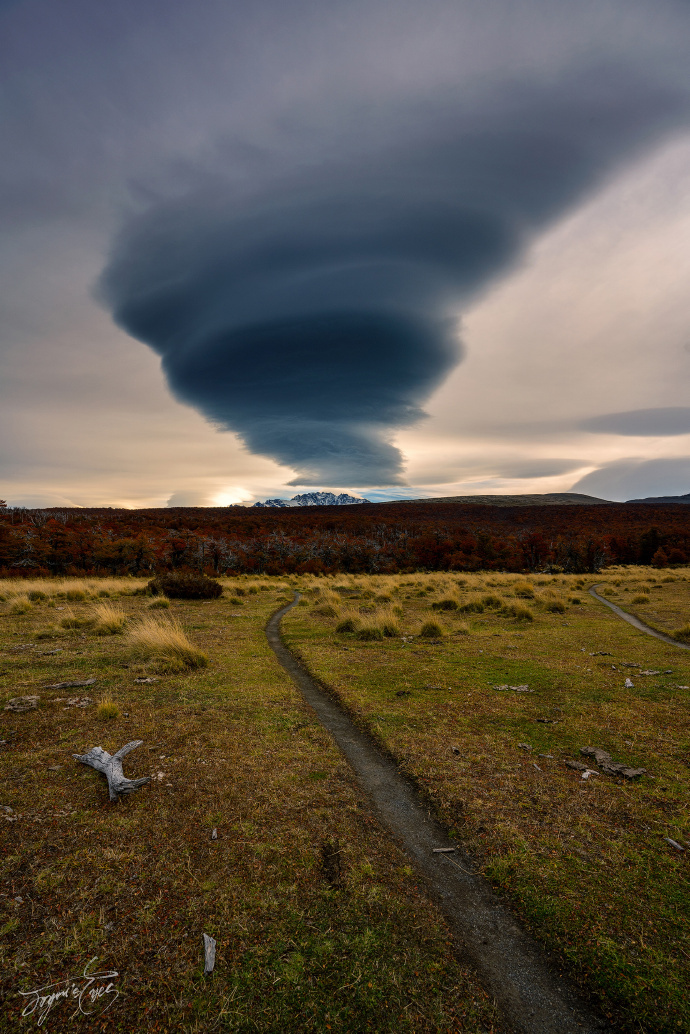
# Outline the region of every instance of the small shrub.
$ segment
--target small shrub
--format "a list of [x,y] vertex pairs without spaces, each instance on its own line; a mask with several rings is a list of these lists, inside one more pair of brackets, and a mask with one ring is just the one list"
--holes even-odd
[[690,642],[690,622],[684,626],[677,630],[672,633],[672,637],[677,640],[683,642]]
[[435,601],[431,604],[431,609],[438,611],[453,611],[458,609],[458,601],[452,598],[445,598],[441,600]]
[[581,605],[583,601],[582,601],[581,597],[573,596],[569,598],[569,602],[573,605]]
[[330,618],[337,617],[339,612],[331,603],[325,603],[313,608],[311,612],[314,615]]
[[518,581],[513,584],[513,593],[519,598],[533,599],[535,596],[535,588],[529,581]]
[[458,608],[458,613],[483,613],[485,608],[483,602],[479,599],[471,599],[460,605]]
[[507,616],[512,617],[519,621],[534,621],[534,616],[531,610],[526,606],[522,604],[510,604],[503,608],[503,613]]
[[553,613],[563,613],[566,611],[566,607],[564,603],[557,599],[547,599],[543,601],[544,610]]
[[148,610],[165,609],[170,609],[170,600],[166,596],[162,595],[154,598],[147,606]]
[[[236,606],[243,606],[245,601],[237,596],[232,596],[229,601],[231,605]],[[300,603],[306,605],[307,601],[305,600],[300,600]]]
[[108,590],[104,589],[100,589],[97,594],[99,598],[110,598],[111,594]]
[[500,608],[503,604],[503,600],[495,594],[490,593],[483,596],[481,601],[485,607],[492,608]]
[[639,594],[632,598],[631,603],[634,604],[644,604],[649,603],[649,596],[643,594]]
[[33,589],[35,590],[31,590],[27,593],[28,599],[32,602],[40,602],[44,601],[48,599],[48,595],[41,590]]
[[97,707],[96,712],[97,717],[108,720],[116,718],[120,716],[120,710],[118,705],[114,702],[110,696],[104,696],[101,700]]
[[147,587],[153,595],[164,595],[169,598],[192,599],[215,599],[222,595],[223,589],[220,583],[203,575],[172,573],[166,573],[157,576],[149,582]]
[[442,638],[445,634],[441,625],[433,621],[427,621],[422,626],[419,633],[420,637],[431,638]]
[[207,666],[208,656],[193,645],[178,622],[168,617],[158,616],[151,616],[144,618],[128,632],[128,641],[134,653],[146,659],[152,658],[162,660],[168,671],[182,671],[188,668],[194,669]]
[[26,614],[32,610],[32,602],[25,596],[17,597],[12,604],[9,612],[16,615]]

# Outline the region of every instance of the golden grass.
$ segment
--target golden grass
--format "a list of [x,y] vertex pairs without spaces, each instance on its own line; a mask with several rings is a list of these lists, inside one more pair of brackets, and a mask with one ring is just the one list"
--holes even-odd
[[93,628],[94,633],[101,636],[121,634],[124,632],[127,622],[127,615],[121,607],[107,603],[97,604],[93,611],[93,616],[95,620]]
[[167,671],[178,671],[205,667],[208,663],[208,656],[192,643],[177,620],[162,616],[145,616],[129,630],[127,641],[134,654],[142,658],[162,662]]
[[149,610],[164,609],[170,609],[170,600],[165,596],[161,595],[156,597],[147,605]]
[[108,693],[102,697],[97,707],[96,712],[97,717],[108,720],[114,719],[120,717],[120,708]]

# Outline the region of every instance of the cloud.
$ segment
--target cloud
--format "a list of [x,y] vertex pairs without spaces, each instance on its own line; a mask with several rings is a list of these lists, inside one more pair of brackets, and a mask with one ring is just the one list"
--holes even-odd
[[606,434],[654,437],[690,434],[690,407],[666,407],[642,409],[602,415],[585,420],[579,425],[582,430]]
[[[453,319],[461,307],[517,263],[534,234],[567,211],[617,167],[688,119],[688,96],[666,69],[637,55],[565,59],[560,70],[556,51],[549,74],[528,67],[506,76],[488,62],[486,82],[444,82],[357,109],[357,131],[352,130],[353,111],[337,100],[309,126],[294,119],[292,147],[283,147],[285,133],[255,149],[250,139],[224,143],[204,166],[185,168],[186,189],[171,197],[149,198],[146,208],[125,221],[98,287],[119,326],[158,352],[172,391],[220,427],[237,432],[251,451],[294,469],[296,485],[402,484],[402,455],[390,441],[395,432],[423,418],[425,401],[462,356]],[[300,142],[321,137],[324,146],[300,153]],[[242,155],[252,155],[248,173]],[[332,126],[343,126],[341,142]]]
[[571,491],[599,496],[616,501],[624,501],[629,499],[671,495],[683,495],[690,492],[690,458],[679,457],[648,460],[630,459],[613,462],[587,474],[572,486]]

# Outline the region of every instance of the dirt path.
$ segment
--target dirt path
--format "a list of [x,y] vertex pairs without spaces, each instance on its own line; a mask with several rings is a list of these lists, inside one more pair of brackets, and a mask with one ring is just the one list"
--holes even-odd
[[690,645],[682,643],[665,634],[658,631],[647,625],[639,619],[625,611],[599,594],[596,590],[600,588],[600,585],[596,585],[590,588],[589,592],[594,598],[603,603],[621,618],[632,625],[639,630],[675,647],[686,650],[690,650]]
[[[273,615],[266,626],[267,639],[277,657],[323,725],[332,735],[354,772],[380,822],[405,850],[443,914],[463,955],[478,973],[487,991],[497,1000],[507,1029],[519,1034],[592,1034],[606,1029],[606,1024],[557,971],[547,952],[521,929],[507,907],[496,898],[485,880],[472,872],[472,863],[429,811],[412,785],[401,775],[396,766],[365,733],[358,729],[335,699],[310,674],[281,641],[280,620],[299,601],[299,593],[293,602]],[[434,848],[456,847],[454,854],[434,854]]]

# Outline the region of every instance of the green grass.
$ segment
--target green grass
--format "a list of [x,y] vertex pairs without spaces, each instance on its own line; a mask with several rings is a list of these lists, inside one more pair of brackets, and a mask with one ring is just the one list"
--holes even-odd
[[[473,850],[477,866],[513,903],[527,925],[565,961],[582,984],[599,995],[604,1010],[626,1029],[645,1034],[690,1029],[690,1008],[685,990],[690,980],[690,690],[690,655],[634,630],[587,594],[580,578],[539,576],[527,589],[513,576],[468,576],[459,593],[459,608],[471,624],[471,636],[460,636],[452,616],[444,640],[428,643],[416,634],[429,609],[429,597],[445,598],[452,576],[442,575],[417,578],[421,585],[404,585],[410,579],[387,580],[388,591],[403,607],[400,639],[365,643],[338,634],[332,622],[297,608],[284,619],[286,637],[322,681],[334,689],[360,724],[369,728],[414,780],[452,832]],[[563,763],[586,746],[603,747],[617,760],[648,769],[650,776],[631,783],[601,775],[584,782]],[[653,594],[656,619],[675,629],[690,609],[688,572],[675,572],[675,582],[657,581]],[[607,576],[621,606],[657,573],[620,568]],[[504,608],[467,609],[489,583],[497,595],[515,600]],[[526,684],[533,693],[497,692],[494,686]],[[667,845],[665,836],[689,846],[684,854]],[[528,608],[531,620],[519,620],[517,608]],[[361,578],[361,587],[375,587],[376,578]]]
[[[61,630],[57,654],[34,634],[47,626],[43,603],[24,615],[11,615],[9,601],[0,607],[0,702],[19,693],[41,695],[40,710],[21,714],[0,711],[2,803],[14,808],[17,822],[2,821],[3,848],[0,881],[11,896],[0,899],[0,944],[5,1030],[21,1030],[19,992],[78,973],[96,955],[99,968],[118,970],[122,997],[92,1025],[100,1031],[363,1032],[498,1032],[494,1008],[484,992],[456,956],[440,915],[422,894],[402,852],[381,831],[347,766],[270,652],[263,632],[268,616],[290,597],[283,579],[227,581],[224,598],[210,602],[174,602],[169,611],[209,658],[205,668],[162,674],[153,660],[133,660],[124,636],[95,637],[76,628]],[[145,742],[124,760],[126,776],[155,775],[152,783],[114,805],[109,804],[104,777],[71,758],[97,744],[112,752],[136,737]],[[132,628],[149,614],[147,598],[134,596],[138,581],[108,581]],[[322,868],[322,846],[338,842],[343,862],[342,886],[332,887]],[[65,696],[86,692],[102,703],[116,698],[119,714],[99,715],[98,706],[66,707]],[[203,977],[201,933],[217,939],[217,963],[212,980]],[[46,1030],[75,1030],[70,1010],[60,1004],[50,1014]],[[99,679],[93,689],[49,690],[47,684],[90,677]],[[99,590],[96,583],[85,600],[70,603],[76,617],[88,615]],[[245,601],[238,618],[232,596]]]

